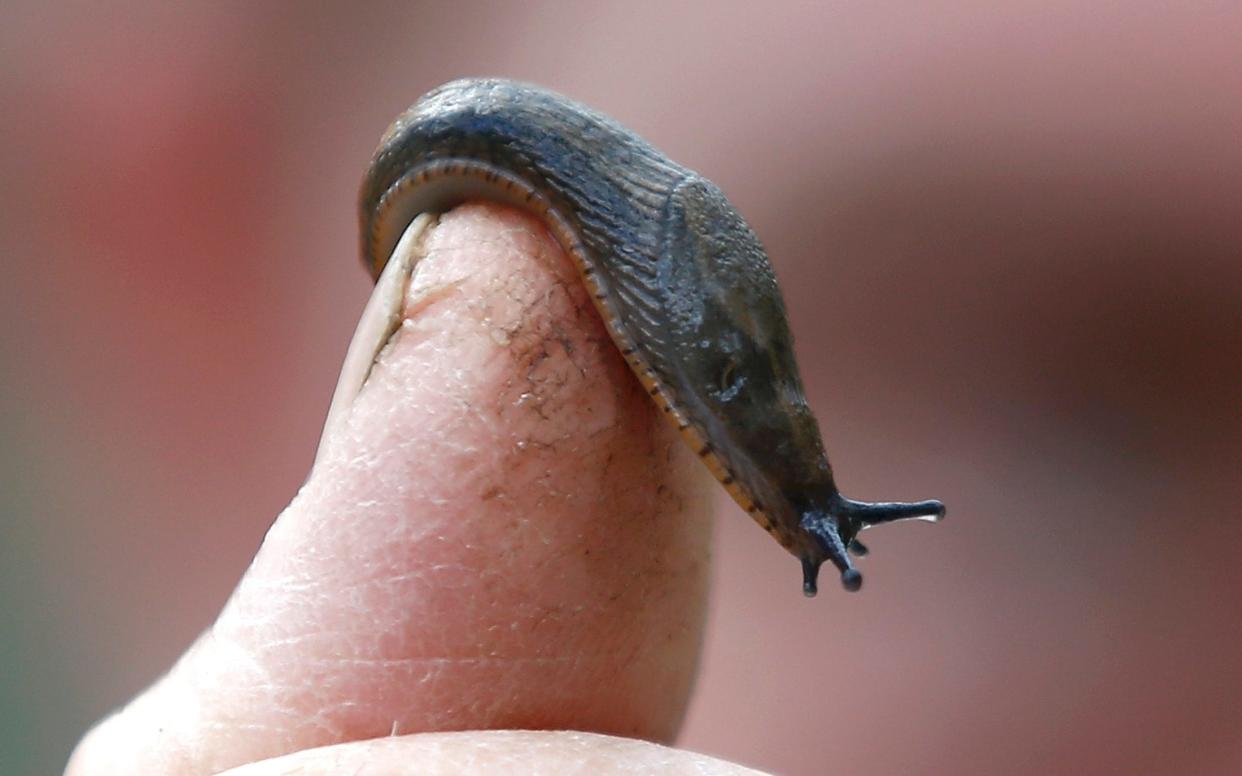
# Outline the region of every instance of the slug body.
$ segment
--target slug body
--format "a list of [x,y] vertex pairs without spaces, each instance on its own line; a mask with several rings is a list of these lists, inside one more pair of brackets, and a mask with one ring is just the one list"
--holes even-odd
[[511,204],[540,216],[577,266],[616,346],[650,395],[737,503],[803,563],[805,593],[814,595],[820,564],[829,559],[840,571],[845,588],[856,591],[862,582],[846,550],[865,553],[855,536],[870,525],[907,518],[940,519],[945,511],[940,501],[871,504],[849,500],[839,493],[798,373],[783,300],[767,256],[752,230],[713,183],[677,164],[609,118],[557,94],[525,84],[487,79],[451,82],[427,94],[397,120],[384,135],[362,186],[360,215],[363,260],[377,278],[403,232],[418,214],[441,212],[472,198]]

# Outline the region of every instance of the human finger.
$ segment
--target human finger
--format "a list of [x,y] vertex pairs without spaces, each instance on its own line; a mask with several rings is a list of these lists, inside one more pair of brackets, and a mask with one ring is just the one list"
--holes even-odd
[[414,248],[421,258],[406,293],[404,315],[355,398],[331,421],[310,479],[271,528],[257,556],[217,620],[166,676],[87,736],[70,764],[69,773],[206,773],[310,747],[407,732],[485,728],[575,728],[667,741],[675,734],[686,705],[698,656],[706,598],[710,490],[702,467],[659,414],[612,344],[568,259],[535,219],[496,206],[472,204],[445,215]]

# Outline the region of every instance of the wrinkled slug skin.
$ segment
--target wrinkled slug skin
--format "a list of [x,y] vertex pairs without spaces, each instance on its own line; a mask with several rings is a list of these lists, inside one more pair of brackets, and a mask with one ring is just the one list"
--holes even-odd
[[870,504],[848,500],[838,492],[797,368],[784,303],[769,260],[754,232],[714,184],[671,160],[608,117],[548,90],[504,80],[474,79],[451,82],[425,95],[386,131],[362,186],[360,213],[363,261],[377,278],[402,233],[418,214],[441,212],[472,198],[511,204],[540,216],[577,266],[616,345],[655,402],[742,508],[803,563],[805,592],[814,594],[819,566],[828,559],[840,569],[846,589],[857,589],[862,582],[845,549],[864,550],[854,537],[868,525],[906,518],[940,519],[945,509],[938,501]]

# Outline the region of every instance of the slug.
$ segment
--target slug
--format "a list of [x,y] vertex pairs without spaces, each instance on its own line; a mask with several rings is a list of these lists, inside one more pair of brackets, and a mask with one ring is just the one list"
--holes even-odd
[[615,345],[654,402],[738,504],[802,563],[804,594],[814,596],[821,564],[832,561],[846,590],[859,590],[862,579],[848,553],[866,554],[857,534],[872,525],[912,518],[937,521],[946,513],[942,502],[869,503],[850,500],[839,492],[798,372],[784,302],[768,258],[754,232],[714,184],[671,160],[610,118],[555,93],[534,86],[497,79],[469,79],[448,83],[423,96],[386,131],[365,177],[360,196],[361,255],[376,280],[403,233],[418,214],[442,212],[469,199],[484,199],[516,206],[538,216],[574,262]]

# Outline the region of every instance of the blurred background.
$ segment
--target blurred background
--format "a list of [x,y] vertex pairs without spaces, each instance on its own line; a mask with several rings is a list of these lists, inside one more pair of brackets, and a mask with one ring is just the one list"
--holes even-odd
[[974,2],[769,4],[397,3],[48,4],[9,0],[0,16],[0,430],[0,773],[57,773],[84,727],[153,680],[214,617],[269,525],[306,475],[345,345],[371,286],[356,257],[355,194],[362,172],[385,125],[425,90],[460,75],[503,75],[542,83],[604,110],[725,189],[765,242],[785,289],[805,379],[844,492],[859,499],[943,498],[950,520],[870,532],[864,593],[802,599],[795,562],[722,498],[714,599],[703,670],[680,744],[783,774],[1237,773],[1242,767],[1242,525],[1237,516],[1242,455],[1242,8],[1233,3]]

